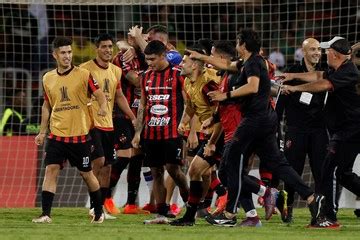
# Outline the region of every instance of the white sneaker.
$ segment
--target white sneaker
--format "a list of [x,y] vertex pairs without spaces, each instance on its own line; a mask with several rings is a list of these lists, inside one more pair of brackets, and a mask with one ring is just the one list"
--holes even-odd
[[51,223],[52,221],[52,220],[49,216],[45,215],[46,216],[41,216],[37,218],[33,219],[32,220],[33,223]]
[[104,213],[102,213],[102,214],[98,220],[95,220],[95,214],[93,217],[91,221],[91,223],[95,224],[99,224],[103,223],[104,219]]
[[153,219],[148,220],[144,220],[144,224],[168,224],[169,222],[168,218],[162,215],[155,215],[157,216]]
[[105,212],[102,214],[104,215],[104,219],[107,220],[113,220],[117,219],[117,218]]

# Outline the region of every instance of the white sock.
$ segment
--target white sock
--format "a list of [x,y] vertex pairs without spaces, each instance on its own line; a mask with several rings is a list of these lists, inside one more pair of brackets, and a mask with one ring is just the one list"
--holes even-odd
[[253,209],[247,212],[246,211],[246,216],[248,219],[248,217],[252,218],[258,216],[257,213],[256,209]]

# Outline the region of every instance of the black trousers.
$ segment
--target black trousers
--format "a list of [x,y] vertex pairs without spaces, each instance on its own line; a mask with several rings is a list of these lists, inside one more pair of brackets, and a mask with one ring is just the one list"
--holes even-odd
[[[315,192],[320,192],[320,184],[322,171],[325,158],[327,152],[327,148],[329,143],[329,139],[327,131],[325,128],[309,129],[305,132],[302,128],[300,132],[299,129],[293,127],[289,127],[285,135],[284,150],[285,156],[289,163],[300,176],[302,175],[304,169],[306,157],[307,155],[309,159],[309,163],[314,180],[315,184]],[[287,203],[291,206],[294,201],[294,190],[289,185],[285,184],[285,189],[288,193],[288,199]]]
[[345,141],[330,139],[329,147],[328,150],[323,167],[323,172],[321,180],[321,189],[320,193],[325,194],[326,205],[324,214],[330,219],[336,221],[337,219],[336,215],[338,208],[339,188],[339,184],[355,194],[355,195],[360,196],[360,180],[359,176],[355,174],[352,170],[356,157],[360,151],[360,139],[354,140],[345,140]]
[[227,176],[228,196],[228,201],[226,211],[233,213],[236,213],[237,209],[237,203],[239,200],[240,195],[244,178],[247,174],[244,170],[248,164],[248,158],[244,157],[250,152],[255,152],[259,157],[261,161],[265,161],[270,171],[271,171],[286,183],[293,188],[305,199],[314,192],[305,184],[301,178],[289,164],[284,156],[280,151],[277,142],[276,134],[277,130],[277,119],[274,111],[267,116],[255,119],[253,118],[245,117],[236,131],[231,141],[225,164]]

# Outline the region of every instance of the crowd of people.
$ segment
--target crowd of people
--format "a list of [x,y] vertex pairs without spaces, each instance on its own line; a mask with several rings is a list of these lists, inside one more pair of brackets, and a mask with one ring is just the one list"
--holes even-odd
[[[193,46],[188,46],[183,56],[170,44],[166,27],[157,24],[144,32],[142,27],[136,26],[130,28],[126,39],[116,43],[120,51],[113,57],[115,42],[110,34],[99,34],[95,41],[95,58],[75,66],[73,62],[72,40],[65,37],[56,37],[52,45],[52,55],[56,62],[57,68],[48,72],[43,76],[44,98],[41,113],[41,123],[35,141],[39,146],[45,143],[45,176],[42,188],[42,214],[31,221],[38,223],[52,223],[51,208],[56,189],[56,179],[66,160],[78,169],[89,190],[91,223],[98,223],[115,218],[119,212],[112,199],[114,189],[124,169],[128,167],[128,198],[123,213],[128,214],[157,214],[144,224],[169,224],[175,226],[193,226],[197,217],[204,217],[209,224],[223,226],[237,226],[237,214],[240,207],[245,210],[245,219],[238,225],[257,228],[262,225],[251,196],[256,193],[265,209],[265,219],[269,220],[277,207],[284,223],[294,222],[293,204],[295,191],[307,202],[311,217],[309,228],[338,228],[342,225],[337,220],[339,184],[360,196],[360,179],[352,170],[360,143],[360,100],[359,85],[360,73],[351,59],[352,49],[348,41],[341,37],[335,37],[328,42],[319,43],[315,38],[304,39],[302,46],[303,60],[279,76],[274,76],[275,66],[261,54],[261,40],[257,32],[251,29],[242,29],[236,38],[236,46],[227,41],[214,41],[203,39]],[[151,194],[148,205],[141,209],[136,203],[142,170]],[[174,184],[178,187],[180,196],[185,203],[186,211],[182,217],[169,221],[180,213],[170,206]],[[301,178],[306,155],[308,156],[315,181],[315,189],[311,189]],[[253,177],[249,173],[255,154],[260,160],[260,179]],[[209,210],[214,191],[223,200],[214,213]],[[326,51],[328,68],[322,70],[319,66],[322,48]],[[278,131],[279,122],[284,117],[286,125],[283,147],[280,143],[282,133]],[[279,192],[277,179],[284,181],[285,189]],[[169,174],[165,181],[165,170]],[[187,172],[183,165],[189,165]]]

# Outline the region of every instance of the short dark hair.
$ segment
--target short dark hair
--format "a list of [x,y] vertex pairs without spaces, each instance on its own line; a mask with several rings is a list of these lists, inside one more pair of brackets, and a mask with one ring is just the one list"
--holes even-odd
[[113,41],[111,42],[114,43],[114,39],[112,35],[107,33],[102,33],[100,34],[96,37],[94,42],[96,47],[99,47],[101,41],[105,41],[109,40]]
[[166,51],[166,47],[161,41],[157,40],[154,40],[149,42],[144,50],[144,54],[149,55],[155,54],[158,55],[164,54]]
[[236,49],[234,45],[229,41],[217,41],[216,43],[215,41],[214,48],[215,48],[217,52],[228,55],[229,57],[234,58],[236,55]]
[[[195,51],[201,54],[206,54],[205,50],[201,47],[204,47],[200,44],[196,44],[192,45],[193,46],[186,48],[189,50]],[[191,54],[191,53],[185,50],[184,53],[185,56],[190,56]]]
[[163,25],[158,24],[156,25],[151,26],[147,29],[146,33],[150,33],[148,32],[153,31],[155,33],[161,33],[168,34],[168,32],[167,27]]
[[72,45],[72,40],[71,38],[60,36],[62,37],[57,37],[53,40],[52,45],[52,50],[54,50],[61,47],[65,46]]
[[213,41],[211,39],[205,38],[201,38],[200,40],[199,38],[197,42],[205,52],[206,55],[211,55],[211,50],[213,46]]
[[238,41],[239,40],[241,46],[244,42],[245,44],[245,48],[250,52],[255,53],[259,53],[261,45],[261,41],[259,35],[254,30],[250,29],[243,29],[237,37]]

